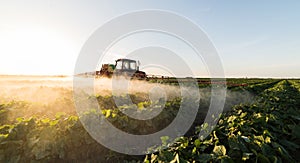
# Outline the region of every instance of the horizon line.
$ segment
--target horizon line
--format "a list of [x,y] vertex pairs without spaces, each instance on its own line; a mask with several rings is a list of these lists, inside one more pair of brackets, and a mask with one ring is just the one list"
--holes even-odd
[[[45,74],[0,74],[0,77],[11,76],[13,76],[18,77],[16,76],[23,77],[21,76],[26,77],[72,77],[76,75],[74,74],[47,74],[49,75]],[[225,78],[232,79],[251,79],[300,79],[300,77],[270,77],[252,76],[226,76],[225,74]],[[210,78],[212,77],[206,76],[196,76],[192,78]],[[177,78],[187,78],[192,76],[187,76],[185,77],[174,77]],[[170,76],[168,76],[160,75],[159,76],[169,77],[173,78]],[[219,78],[221,77],[217,77],[215,78]]]

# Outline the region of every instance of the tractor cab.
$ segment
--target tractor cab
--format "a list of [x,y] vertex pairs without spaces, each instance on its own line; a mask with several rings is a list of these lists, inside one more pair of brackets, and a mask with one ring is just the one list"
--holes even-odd
[[118,72],[118,70],[121,71],[131,71],[129,72],[133,71],[136,72],[134,71],[138,71],[138,69],[137,62],[135,60],[125,59],[120,59],[116,60],[115,68]]
[[115,65],[111,64],[102,64],[101,70],[100,71],[96,71],[96,75],[98,76],[111,77],[114,75],[117,76],[121,76],[133,78],[138,79],[146,79],[147,77],[145,72],[141,71],[139,71],[139,61],[137,61],[129,59],[117,59]]
[[132,78],[141,79],[146,79],[146,73],[142,71],[139,71],[139,61],[137,61],[129,59],[117,59],[116,62],[115,67],[114,74],[118,76],[123,76]]

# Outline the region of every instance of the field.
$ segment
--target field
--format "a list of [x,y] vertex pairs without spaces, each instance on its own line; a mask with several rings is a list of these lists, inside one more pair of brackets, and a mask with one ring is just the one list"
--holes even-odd
[[[161,145],[157,147],[158,151],[152,154],[133,156],[118,153],[108,149],[95,141],[84,128],[79,119],[99,118],[100,114],[105,116],[114,126],[126,132],[138,135],[153,133],[161,130],[171,123],[178,112],[181,102],[179,86],[176,80],[131,81],[129,95],[134,105],[124,105],[121,109],[139,109],[147,113],[147,107],[153,104],[153,97],[149,97],[149,90],[158,85],[165,93],[166,99],[163,111],[153,119],[141,121],[129,118],[118,109],[111,94],[112,88],[110,79],[100,79],[96,83],[95,94],[90,96],[95,97],[102,109],[89,108],[84,112],[78,112],[75,108],[72,87],[72,78],[68,77],[8,76],[0,76],[0,162],[140,162],[267,162],[300,162],[300,80],[292,79],[227,79],[227,91],[225,107],[220,119],[211,134],[203,140],[198,139],[199,130],[211,127],[203,122],[209,107],[211,94],[210,90],[211,84],[209,79],[198,79],[200,94],[199,110],[192,126],[185,135],[176,139],[175,143],[169,144],[166,137],[162,137]],[[161,90],[154,90],[153,94],[158,96]],[[124,96],[120,96],[121,101]]]

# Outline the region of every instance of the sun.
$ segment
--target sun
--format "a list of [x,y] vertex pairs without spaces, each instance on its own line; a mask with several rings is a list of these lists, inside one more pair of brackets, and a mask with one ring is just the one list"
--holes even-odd
[[[68,62],[70,59],[70,55],[72,52],[72,48],[68,39],[64,37],[64,35],[52,29],[32,26],[30,27],[20,27],[6,32],[4,36],[0,39],[2,46],[1,50],[2,60],[2,65],[5,65],[6,69],[0,69],[0,73],[4,73],[21,74],[37,74],[41,75],[56,74],[63,73],[68,66],[72,66]],[[67,62],[64,64],[61,62],[63,61]]]

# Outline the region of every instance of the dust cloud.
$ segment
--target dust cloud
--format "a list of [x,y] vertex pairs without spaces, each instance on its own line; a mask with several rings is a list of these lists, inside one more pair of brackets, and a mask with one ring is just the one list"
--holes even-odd
[[[73,93],[73,77],[67,76],[62,77],[58,76],[0,76],[0,98],[1,110],[7,109],[8,111],[5,116],[14,118],[21,117],[28,117],[34,115],[39,115],[45,117],[50,116],[54,117],[59,112],[63,112],[69,115],[77,115],[74,104]],[[152,94],[152,97],[166,97],[166,100],[172,100],[173,98],[181,96],[180,86],[155,83],[151,83],[147,81],[132,80],[127,83],[114,83],[111,79],[105,78],[96,78],[94,81],[94,95],[107,96],[105,95],[111,96],[115,90],[127,90],[129,94],[134,94],[138,93],[147,94]],[[246,91],[227,91],[225,110],[229,110],[234,105],[252,101],[254,97],[253,95]],[[209,88],[200,88],[200,94],[201,102],[208,105],[210,102],[210,97],[211,93]]]
[[28,118],[32,116],[37,116],[41,117],[54,118],[58,113],[63,112],[69,115],[76,115],[75,108],[73,103],[72,84],[72,78],[68,77],[26,76],[12,76],[8,75],[6,76],[2,75],[0,78],[0,123],[2,124],[14,122],[19,117]]
[[115,79],[103,78],[99,78],[94,81],[94,93],[97,95],[119,95],[128,93],[129,94],[141,93],[148,94],[153,93],[157,95],[155,96],[161,96],[159,95],[163,93],[166,94],[168,100],[169,99],[170,100],[176,97],[180,97],[180,87],[178,86],[164,84],[156,83],[152,83],[142,80],[133,80]]
[[50,77],[30,76],[0,76],[0,95],[1,99],[10,100],[15,100],[35,102],[46,104],[53,102],[58,98],[65,94],[67,92],[72,90],[72,77]]

